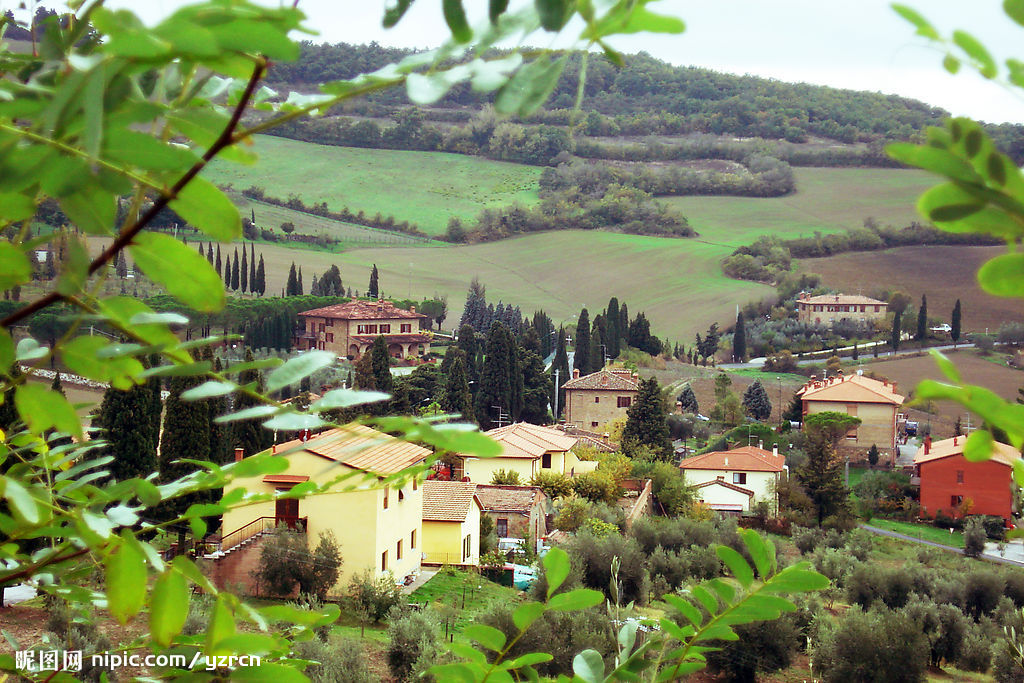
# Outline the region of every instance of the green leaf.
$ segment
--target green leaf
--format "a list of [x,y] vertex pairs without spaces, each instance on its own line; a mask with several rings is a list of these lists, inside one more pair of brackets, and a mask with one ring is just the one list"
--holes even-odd
[[939,34],[931,24],[921,15],[913,9],[907,6],[899,4],[893,4],[892,7],[900,16],[915,26],[917,30],[917,34],[932,40],[939,40]]
[[969,183],[981,183],[981,178],[971,165],[951,152],[931,146],[916,145],[909,143],[892,143],[886,147],[886,152],[893,158],[903,163],[930,171],[946,177]]
[[5,192],[0,192],[0,219],[12,222],[21,221],[32,217],[36,212],[36,205],[32,198],[19,193]]
[[0,375],[6,374],[13,364],[15,360],[15,346],[12,337],[6,329],[0,327]]
[[41,520],[38,504],[26,488],[18,481],[12,477],[4,476],[0,481],[3,488],[3,497],[8,503],[14,512],[28,523],[33,525],[38,524]]
[[735,550],[727,546],[720,545],[715,548],[716,553],[723,563],[728,567],[735,577],[744,588],[748,588],[752,585],[754,577],[753,571],[743,557]]
[[620,629],[617,636],[617,640],[622,653],[628,654],[632,652],[636,639],[637,630],[639,626],[639,622],[635,620],[631,620],[626,622]]
[[553,90],[565,66],[567,57],[563,57],[553,62],[546,54],[519,69],[515,74],[499,91],[495,100],[495,109],[502,114],[515,114],[526,117],[540,107]]
[[971,433],[967,438],[964,448],[963,454],[965,459],[970,462],[980,462],[989,460],[992,456],[994,445],[994,440],[991,434],[986,430],[979,429]]
[[587,683],[601,683],[604,678],[604,662],[602,656],[596,651],[592,649],[587,649],[576,655],[573,660],[573,671],[575,675]]
[[1024,0],[1004,0],[1003,5],[1004,12],[1017,23],[1024,26]]
[[78,237],[73,236],[67,240],[64,260],[61,265],[59,276],[55,289],[64,296],[72,296],[77,294],[83,289],[89,274],[88,270],[90,263],[90,258],[86,247]]
[[807,569],[807,563],[802,563],[785,568],[763,585],[762,590],[767,593],[804,592],[823,590],[829,586],[829,580],[821,574]]
[[241,235],[241,221],[238,210],[221,190],[208,181],[200,177],[196,177],[183,188],[175,199],[170,202],[170,207],[191,225],[197,228],[217,241],[230,242]]
[[81,424],[72,406],[62,394],[38,384],[27,383],[18,386],[15,395],[15,402],[19,415],[34,434],[41,435],[52,427],[81,439],[83,434]]
[[683,616],[695,626],[698,627],[703,623],[703,618],[700,612],[691,602],[680,596],[672,594],[664,595],[664,600],[680,612]]
[[571,4],[563,0],[535,0],[535,6],[537,13],[540,18],[542,27],[549,32],[558,32],[563,28],[571,15],[569,11]]
[[774,546],[769,546],[761,536],[754,529],[745,529],[740,531],[741,536],[758,572],[761,577],[766,577],[772,572],[775,561]]
[[300,413],[288,411],[278,414],[262,423],[263,427],[270,430],[287,431],[296,431],[306,429],[316,429],[330,424],[317,415],[305,413]]
[[472,31],[469,26],[461,0],[443,0],[443,14],[446,22],[453,36],[458,43],[468,43],[472,38]]
[[525,631],[539,618],[544,614],[545,608],[542,603],[532,602],[528,602],[522,604],[514,610],[512,617],[514,625],[521,631]]
[[957,383],[961,383],[961,376],[959,371],[951,360],[940,351],[933,349],[930,352],[941,372],[951,381]]
[[197,386],[182,392],[181,396],[182,400],[191,401],[226,395],[232,393],[238,389],[238,385],[232,382],[217,381],[211,380]]
[[604,600],[604,595],[599,591],[588,589],[576,589],[568,592],[556,595],[549,600],[548,609],[559,611],[577,611],[585,609],[601,604]]
[[67,194],[60,198],[60,206],[75,226],[88,234],[99,235],[112,235],[116,219],[116,198],[108,192],[96,189]]
[[975,38],[967,32],[960,30],[953,31],[953,42],[963,50],[977,65],[979,71],[983,77],[990,79],[995,77],[998,72],[995,62],[988,50]]
[[29,281],[31,277],[32,269],[29,261],[25,253],[15,245],[4,240],[0,240],[0,289],[6,290]]
[[[37,341],[30,337],[25,337],[18,341],[16,348],[16,361],[23,362],[37,360],[46,356],[48,352],[48,348],[39,345]],[[5,372],[9,370],[9,366],[4,368]]]
[[155,582],[149,607],[150,611],[149,625],[151,634],[157,643],[166,647],[170,645],[173,637],[180,633],[189,612],[189,593],[185,578],[175,570],[171,569],[161,574]]
[[1007,172],[1005,159],[1002,154],[993,151],[987,156],[986,168],[989,178],[999,186],[1004,186],[1007,181]]
[[207,629],[207,650],[212,651],[215,644],[236,633],[236,629],[234,617],[229,608],[223,595],[218,595]]
[[1009,297],[1024,297],[1024,253],[1013,253],[998,256],[984,263],[977,273],[978,282],[985,291],[996,296]]
[[142,555],[132,544],[122,542],[113,552],[108,555],[105,561],[106,591],[109,611],[116,620],[123,625],[141,609],[145,601],[147,586],[145,561]]
[[310,405],[309,412],[318,412],[374,403],[389,399],[391,395],[381,392],[355,390],[351,389],[334,389],[326,393],[319,399]]
[[707,611],[711,615],[715,615],[719,609],[718,599],[709,591],[701,585],[691,587],[690,592]]
[[385,12],[382,24],[384,28],[391,28],[397,24],[415,0],[397,0],[392,7],[388,8]]
[[569,574],[570,570],[570,562],[568,554],[562,549],[555,547],[550,550],[544,557],[542,561],[544,567],[547,584],[547,598],[550,599],[557,589],[562,585]]
[[496,24],[500,16],[506,12],[509,4],[509,0],[489,0],[488,7],[488,15],[491,23]]
[[328,603],[323,606],[323,612],[302,609],[285,604],[272,605],[260,608],[260,613],[269,621],[284,621],[294,624],[309,626],[333,623],[340,615],[340,609],[336,604]]
[[495,652],[501,652],[506,642],[506,638],[505,634],[496,628],[483,624],[473,624],[466,626],[463,630],[463,635],[478,642],[486,648]]
[[306,683],[310,680],[295,667],[287,665],[260,661],[260,666],[240,667],[233,670],[230,677],[231,681],[250,681],[260,683]]
[[186,305],[200,312],[213,312],[223,308],[226,299],[222,280],[206,259],[195,250],[168,235],[151,232],[141,232],[129,248],[136,265],[151,279],[168,290],[170,294]]
[[956,74],[960,70],[961,63],[958,59],[951,55],[946,55],[943,60],[943,67],[951,74]]
[[312,350],[289,360],[269,374],[266,380],[266,393],[272,393],[295,383],[321,369],[329,366],[334,363],[336,357],[332,352]]
[[968,217],[980,211],[985,206],[985,202],[964,189],[951,183],[944,183],[928,190],[918,199],[918,210],[929,219],[939,223],[955,221]]

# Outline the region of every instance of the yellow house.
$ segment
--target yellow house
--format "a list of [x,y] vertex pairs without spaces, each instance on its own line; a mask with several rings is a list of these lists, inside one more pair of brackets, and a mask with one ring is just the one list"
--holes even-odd
[[887,302],[860,295],[830,294],[811,297],[808,292],[802,292],[796,301],[799,321],[808,324],[814,323],[831,325],[840,320],[848,319],[860,323],[876,323],[885,319],[888,308]]
[[586,375],[581,377],[578,369],[573,369],[573,378],[563,385],[565,392],[565,423],[583,429],[596,429],[609,422],[620,417],[625,417],[627,411],[636,397],[639,388],[638,377],[629,370],[622,368],[611,368]]
[[534,475],[540,472],[552,472],[572,476],[595,470],[598,463],[589,461],[581,461],[572,450],[579,440],[557,429],[526,423],[516,423],[488,431],[486,435],[498,442],[503,452],[495,458],[462,457],[462,475],[471,481],[486,484],[491,483],[495,472],[499,470],[510,470],[517,473],[523,483],[529,482]]
[[422,485],[423,507],[422,515],[423,537],[423,563],[435,565],[479,565],[481,503],[476,495],[476,483],[428,480]]
[[341,592],[353,576],[369,568],[376,577],[390,572],[398,581],[418,571],[421,559],[423,494],[421,485],[413,479],[400,488],[382,486],[378,480],[423,462],[432,453],[427,449],[398,439],[361,425],[352,424],[321,433],[304,442],[297,440],[274,447],[290,462],[286,473],[237,479],[225,493],[240,487],[251,493],[272,494],[285,491],[304,481],[327,483],[344,474],[354,474],[335,484],[330,492],[299,499],[278,499],[235,508],[224,514],[221,547],[214,560],[214,575],[221,585],[242,584],[259,593],[250,572],[258,562],[259,537],[268,530],[285,525],[305,535],[310,549],[315,547],[321,532],[331,531],[338,541],[343,559],[340,577],[332,593]]
[[431,334],[429,329],[423,330],[422,325],[429,327],[429,317],[416,313],[414,305],[408,311],[396,307],[392,302],[381,299],[376,301],[357,300],[302,312],[296,314],[302,329],[296,333],[294,343],[298,350],[316,349],[334,351],[338,356],[356,358],[370,349],[378,336],[384,336],[390,356],[400,358],[408,356],[421,356],[429,352]]
[[896,449],[896,429],[897,410],[904,400],[904,396],[897,394],[895,383],[873,379],[858,373],[853,375],[840,375],[818,381],[814,378],[796,393],[801,397],[803,416],[826,411],[845,413],[860,419],[862,423],[847,434],[840,446],[867,450],[872,445],[890,453]]

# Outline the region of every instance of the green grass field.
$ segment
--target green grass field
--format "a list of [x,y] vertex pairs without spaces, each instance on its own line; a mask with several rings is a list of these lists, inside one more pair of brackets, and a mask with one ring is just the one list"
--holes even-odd
[[504,206],[517,201],[529,205],[538,201],[537,182],[542,168],[488,160],[470,156],[445,153],[363,149],[318,145],[269,136],[257,136],[255,145],[261,161],[251,167],[216,160],[204,175],[217,184],[232,184],[238,192],[252,185],[263,187],[268,195],[283,198],[295,193],[307,204],[325,201],[333,211],[346,206],[354,212],[361,210],[371,215],[378,212],[415,223],[428,234],[443,234],[450,217],[455,216],[465,220],[473,219],[483,208]]
[[512,605],[520,600],[518,591],[501,585],[474,573],[456,570],[454,571],[441,571],[413,592],[409,597],[409,602],[424,605],[433,605],[456,609],[455,630],[460,631],[478,616],[497,604]]
[[914,170],[845,168],[794,168],[798,191],[788,196],[767,199],[742,197],[682,197],[664,198],[668,203],[686,215],[690,223],[700,234],[699,239],[735,248],[749,243],[762,234],[775,234],[784,239],[813,234],[814,230],[828,233],[861,226],[866,217],[873,217],[882,223],[902,226],[919,219],[914,206],[917,196],[934,184],[926,172]]
[[956,547],[964,547],[963,534],[955,531],[951,534],[948,530],[925,524],[918,524],[878,518],[874,518],[866,524],[880,528],[933,542]]

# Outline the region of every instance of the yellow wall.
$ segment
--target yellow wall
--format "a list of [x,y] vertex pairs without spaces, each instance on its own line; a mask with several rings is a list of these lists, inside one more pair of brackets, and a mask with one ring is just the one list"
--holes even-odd
[[[882,449],[892,449],[895,445],[895,426],[896,406],[892,404],[856,403],[855,414],[863,423],[857,428],[856,439],[840,439],[839,446],[853,447],[867,449],[873,444]],[[829,411],[852,414],[847,403],[809,400],[805,402],[808,414]]]
[[[776,499],[773,484],[780,474],[772,472],[748,471],[746,475],[746,483],[736,485],[754,492],[753,499],[722,486],[711,486],[696,490],[696,495],[707,503],[729,503],[742,502],[745,510],[749,509],[748,504],[752,505],[760,501],[768,501],[774,510]],[[721,476],[726,483],[733,484],[733,472],[743,472],[743,470],[721,470],[687,469],[683,471],[687,485],[695,485],[714,480]]]
[[[480,531],[480,508],[475,499],[471,505],[466,520],[462,522],[423,520],[424,550],[424,562],[431,564],[452,564],[479,565]],[[470,535],[470,556],[464,556],[463,551],[464,538]]]
[[518,473],[523,484],[527,484],[533,476],[535,468],[539,469],[540,461],[527,458],[464,458],[464,473],[472,482],[486,484],[490,484],[495,472],[501,469],[514,471]]
[[[381,576],[381,553],[388,551],[388,568],[398,580],[419,569],[422,549],[422,489],[412,490],[411,482],[403,488],[404,500],[398,501],[398,492],[393,489],[389,492],[387,510],[383,509],[384,493],[375,480],[366,482],[360,474],[336,485],[337,490],[358,485],[358,490],[333,492],[299,499],[298,516],[308,518],[306,538],[310,549],[317,547],[320,532],[331,531],[338,541],[343,559],[339,580],[332,593],[344,592],[352,576],[370,568],[375,576]],[[291,464],[286,474],[309,476],[312,481],[324,483],[351,469],[307,452],[296,452],[287,456]],[[223,516],[223,528],[227,534],[261,517],[275,517],[275,501],[267,501],[231,510]],[[275,493],[276,486],[262,481],[263,475],[236,480],[229,490],[239,488],[258,493]],[[403,559],[396,559],[398,539],[403,540]],[[416,530],[416,549],[410,548],[411,535]]]

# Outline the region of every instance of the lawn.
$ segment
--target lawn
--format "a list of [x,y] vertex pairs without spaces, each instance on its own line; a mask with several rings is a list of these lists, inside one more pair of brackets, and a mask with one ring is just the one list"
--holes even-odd
[[932,525],[912,523],[878,518],[873,518],[868,525],[945,545],[964,548],[963,533],[955,531],[951,534],[947,529],[941,529]]
[[295,193],[308,205],[323,201],[334,211],[346,206],[354,212],[362,210],[368,214],[394,215],[398,220],[409,220],[429,234],[443,234],[451,216],[470,221],[484,208],[504,206],[517,201],[528,205],[538,202],[538,181],[542,168],[454,154],[353,148],[311,144],[272,136],[256,136],[256,148],[261,160],[251,167],[216,160],[204,175],[217,184],[231,183],[238,192],[252,185],[263,187],[268,195],[283,198]]
[[435,605],[442,609],[454,609],[456,613],[454,622],[456,631],[460,631],[477,617],[498,604],[511,605],[521,600],[519,592],[491,581],[475,573],[455,570],[448,571],[442,570],[415,591],[409,597],[409,602],[424,605]]
[[668,203],[681,211],[700,234],[700,239],[735,248],[750,243],[760,235],[771,234],[783,239],[810,235],[817,231],[829,233],[862,226],[864,219],[870,216],[884,224],[903,226],[914,220],[920,220],[914,207],[917,197],[935,183],[925,172],[916,170],[841,168],[794,168],[797,191],[787,196],[767,199],[744,197],[683,197],[665,198]]

